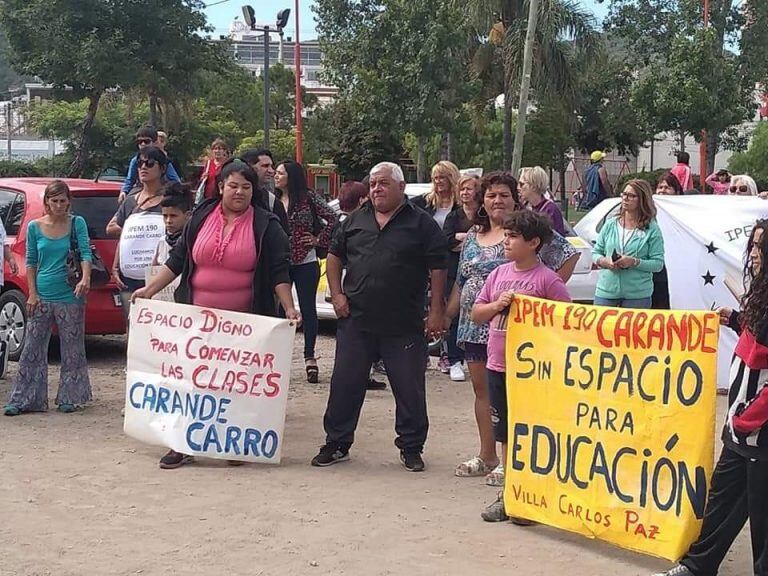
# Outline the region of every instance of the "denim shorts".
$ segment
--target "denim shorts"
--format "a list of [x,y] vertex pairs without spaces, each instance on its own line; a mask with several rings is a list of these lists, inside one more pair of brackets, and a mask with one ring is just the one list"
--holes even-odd
[[469,342],[463,342],[462,346],[464,350],[464,354],[465,362],[482,363],[484,366],[487,361],[487,345]]

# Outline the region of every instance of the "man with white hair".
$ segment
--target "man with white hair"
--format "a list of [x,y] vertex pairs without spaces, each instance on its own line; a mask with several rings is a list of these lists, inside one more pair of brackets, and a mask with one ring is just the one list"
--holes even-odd
[[[312,462],[312,466],[327,466],[347,460],[365,396],[371,364],[379,358],[383,359],[396,403],[395,444],[400,450],[400,459],[406,469],[416,472],[425,469],[421,454],[427,437],[428,425],[425,385],[427,335],[441,335],[444,331],[442,322],[444,290],[447,275],[448,249],[447,242],[439,227],[428,214],[406,200],[404,176],[399,165],[384,162],[371,169],[369,187],[370,201],[354,212],[337,228],[330,246],[327,262],[327,277],[333,305],[338,318],[336,355],[324,423],[326,442]],[[432,287],[430,312],[424,325],[424,297],[429,279]],[[346,273],[342,287],[342,271],[345,267]]]

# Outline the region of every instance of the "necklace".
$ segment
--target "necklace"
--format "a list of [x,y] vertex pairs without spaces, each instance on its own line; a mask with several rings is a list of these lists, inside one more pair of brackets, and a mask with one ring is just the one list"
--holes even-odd
[[637,231],[637,227],[633,228],[630,233],[628,237],[626,237],[627,232],[626,223],[626,218],[623,218],[621,239],[620,248],[620,252],[622,255],[626,255],[626,246],[631,242]]

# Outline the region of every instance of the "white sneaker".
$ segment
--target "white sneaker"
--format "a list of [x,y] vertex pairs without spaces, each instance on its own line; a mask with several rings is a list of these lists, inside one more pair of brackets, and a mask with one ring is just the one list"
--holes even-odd
[[450,367],[450,380],[457,382],[462,382],[466,379],[464,370],[460,362],[457,362]]

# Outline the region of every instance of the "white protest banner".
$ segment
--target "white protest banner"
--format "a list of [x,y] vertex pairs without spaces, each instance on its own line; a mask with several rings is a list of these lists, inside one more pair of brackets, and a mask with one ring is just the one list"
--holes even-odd
[[[740,308],[738,300],[743,292],[743,272],[746,243],[756,220],[768,217],[768,201],[753,197],[729,196],[656,196],[654,200],[658,210],[657,219],[662,231],[665,247],[665,260],[668,276],[671,308],[677,310],[714,310],[721,307]],[[721,329],[718,359],[718,388],[729,388],[729,368],[737,336],[729,329]]]
[[280,464],[295,327],[286,320],[145,299],[139,299],[131,308],[124,429],[125,433],[141,441],[170,448],[181,453],[224,459]]
[[137,280],[144,280],[146,267],[150,266],[154,257],[158,243],[164,239],[165,229],[163,218],[161,214],[146,212],[129,215],[124,224],[121,233],[119,245],[120,263],[120,270],[125,277]]

